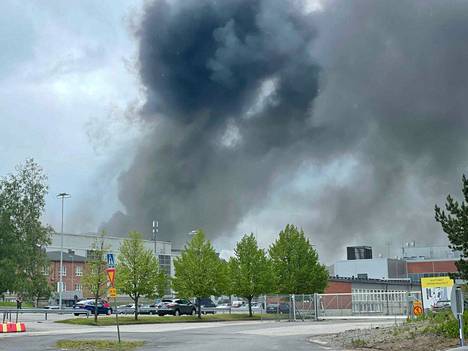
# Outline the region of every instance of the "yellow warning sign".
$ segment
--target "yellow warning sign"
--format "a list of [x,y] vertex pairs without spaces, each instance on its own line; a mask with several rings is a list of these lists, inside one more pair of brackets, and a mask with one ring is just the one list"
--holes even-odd
[[109,288],[108,292],[108,296],[111,297],[116,297],[117,294],[116,289],[117,288],[112,288],[114,287],[110,288]]
[[111,287],[114,287],[115,281],[115,268],[107,268],[106,270],[109,283],[110,283]]
[[454,283],[453,284],[453,280],[450,277],[446,276],[442,276],[440,277],[427,277],[421,278],[421,284],[422,288],[426,288],[445,287],[452,287]]
[[414,300],[416,301],[413,301],[413,313],[415,316],[419,316],[423,314],[423,311],[422,302],[418,300]]

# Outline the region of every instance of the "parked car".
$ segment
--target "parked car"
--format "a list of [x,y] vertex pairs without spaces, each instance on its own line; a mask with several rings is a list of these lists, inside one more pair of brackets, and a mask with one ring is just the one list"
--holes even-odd
[[[217,306],[211,299],[212,298],[202,298],[199,300],[202,311],[202,313],[207,314],[215,314],[215,310]],[[197,302],[194,304],[195,308],[199,309],[198,308],[198,302]],[[204,311],[202,310],[207,309]]]
[[287,303],[271,303],[273,304],[268,304],[266,308],[266,313],[272,313],[289,314],[289,304]]
[[230,303],[218,303],[216,307],[217,312],[223,313],[227,312],[231,310],[231,306]]
[[195,305],[188,300],[184,299],[163,299],[157,307],[158,308],[157,313],[160,317],[168,314],[171,315],[178,316],[183,314],[192,315],[196,314],[196,309]]
[[232,301],[231,306],[234,308],[238,308],[246,304],[246,302],[242,300],[238,300],[236,301]]
[[157,314],[158,310],[158,308],[156,304],[145,304],[147,305],[142,305],[139,309],[139,313],[142,314],[146,314],[153,315]]
[[[263,303],[259,302],[252,302],[251,307],[253,312],[261,312],[263,309]],[[249,311],[249,307],[248,303],[245,303],[245,304],[237,308],[236,307],[236,311],[243,311],[247,312]]]
[[[86,314],[88,310],[90,314],[94,314],[95,312],[95,301],[94,299],[90,299],[88,300],[84,300],[77,302],[75,306],[73,308],[75,317],[81,314]],[[105,300],[101,299],[98,300],[97,311],[98,315],[100,314],[104,314],[109,315],[113,313],[112,308],[109,303]]]
[[116,313],[121,314],[130,314],[134,313],[134,305],[130,304],[126,304],[128,305],[121,305],[117,306],[117,309]]
[[432,311],[437,312],[448,310],[452,309],[451,308],[451,302],[447,300],[439,300],[431,307]]

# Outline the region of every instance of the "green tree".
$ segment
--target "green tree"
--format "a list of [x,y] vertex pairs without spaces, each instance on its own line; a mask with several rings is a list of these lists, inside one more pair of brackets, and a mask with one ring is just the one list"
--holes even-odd
[[101,296],[103,296],[106,290],[107,280],[106,267],[107,269],[107,262],[105,257],[108,249],[105,245],[105,233],[103,232],[95,239],[90,248],[90,255],[88,255],[82,280],[84,287],[89,290],[95,300],[94,317],[95,324],[97,323],[98,311],[98,301]]
[[47,265],[47,258],[44,247],[50,243],[53,230],[50,226],[42,225],[41,218],[45,208],[45,197],[48,191],[47,178],[42,169],[33,159],[28,159],[25,163],[18,166],[15,173],[0,179],[0,288],[0,292],[7,290],[18,292],[35,301],[41,297],[47,297],[50,292],[47,286],[47,278],[42,273],[42,268]]
[[278,293],[287,294],[307,294],[323,292],[327,284],[328,278],[328,273],[325,266],[319,263],[318,255],[304,234],[303,229],[299,230],[296,226],[288,224],[279,234],[278,238],[269,249],[269,254],[272,261],[273,272]]
[[52,293],[51,288],[48,282],[45,278],[44,272],[49,268],[49,262],[45,261],[37,262],[37,266],[33,263],[37,260],[30,260],[29,264],[31,264],[25,273],[25,278],[22,282],[21,290],[23,294],[26,299],[32,301],[33,305],[37,307],[40,299],[42,298],[46,299],[50,297],[51,293]]
[[264,250],[259,248],[255,237],[253,233],[249,235],[244,235],[242,239],[237,243],[235,250],[235,255],[229,260],[229,270],[231,282],[231,290],[233,294],[247,299],[249,308],[249,316],[252,316],[252,299],[256,296],[270,292],[272,280],[272,275],[271,266]]
[[160,297],[164,295],[164,291],[167,285],[166,275],[162,270],[152,250],[144,248],[141,234],[137,232],[129,232],[129,239],[125,239],[121,245],[116,268],[116,285],[120,292],[128,294],[135,304],[135,320],[138,320],[138,303],[141,296],[153,299],[158,296]]
[[462,191],[464,200],[460,203],[452,198],[449,194],[447,197],[445,207],[445,211],[436,205],[435,206],[435,220],[440,223],[444,232],[446,233],[450,242],[449,248],[461,252],[461,258],[456,264],[458,271],[457,276],[462,279],[468,279],[468,207],[468,180],[463,174],[462,181]]
[[[190,298],[195,297],[199,303],[201,298],[213,295],[222,295],[228,288],[227,266],[226,262],[220,259],[216,253],[209,240],[206,240],[202,230],[198,230],[180,256],[174,260],[175,272],[175,276],[173,279],[173,287],[178,296],[186,298]],[[201,306],[198,302],[198,318],[201,318]]]

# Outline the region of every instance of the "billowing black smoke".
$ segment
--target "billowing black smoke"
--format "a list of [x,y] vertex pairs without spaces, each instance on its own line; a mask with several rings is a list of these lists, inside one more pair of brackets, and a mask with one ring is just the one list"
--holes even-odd
[[121,176],[120,198],[128,211],[127,215],[117,214],[109,224],[111,232],[124,232],[132,227],[148,232],[152,219],[160,219],[162,238],[176,240],[195,228],[204,228],[212,236],[224,233],[235,226],[244,214],[263,204],[267,198],[272,180],[278,175],[300,163],[316,130],[309,122],[313,103],[318,91],[320,69],[311,55],[311,51],[316,32],[311,20],[303,13],[302,8],[283,1],[238,0],[220,1],[180,1],[174,6],[160,0],[148,6],[139,31],[140,45],[139,59],[141,79],[147,94],[147,101],[140,114],[153,130],[142,145],[130,170]]
[[[383,243],[386,239],[398,245],[402,240],[423,238],[426,243],[441,235],[432,218],[432,207],[448,192],[456,192],[460,174],[467,169],[468,152],[468,2],[402,1],[398,2],[367,0],[323,2],[321,10],[306,12],[304,2],[279,0],[183,0],[167,2],[157,1],[147,5],[137,36],[140,42],[139,69],[147,100],[139,115],[149,130],[131,167],[120,178],[120,199],[128,213],[118,213],[105,225],[111,233],[123,233],[132,228],[149,234],[152,219],[160,220],[162,238],[179,243],[186,240],[186,233],[196,228],[205,228],[209,236],[240,235],[234,230],[241,221],[262,211],[257,229],[283,226],[291,221],[315,236],[314,241],[330,252],[337,243]],[[311,191],[288,186],[297,181],[299,173],[302,183],[316,182],[322,186]],[[341,174],[325,172],[337,168]]]

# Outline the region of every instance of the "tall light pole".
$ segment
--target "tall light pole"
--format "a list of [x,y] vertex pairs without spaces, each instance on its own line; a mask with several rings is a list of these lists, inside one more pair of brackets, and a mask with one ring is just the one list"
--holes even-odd
[[157,235],[159,231],[159,221],[152,220],[152,238],[154,242],[154,253],[156,257],[158,257],[157,252],[157,247],[156,243]]
[[63,192],[63,193],[58,193],[57,198],[61,199],[61,244],[60,259],[59,280],[60,281],[59,286],[59,308],[62,309],[62,305],[63,283],[63,245],[64,223],[64,200],[71,197],[71,195],[67,193]]

